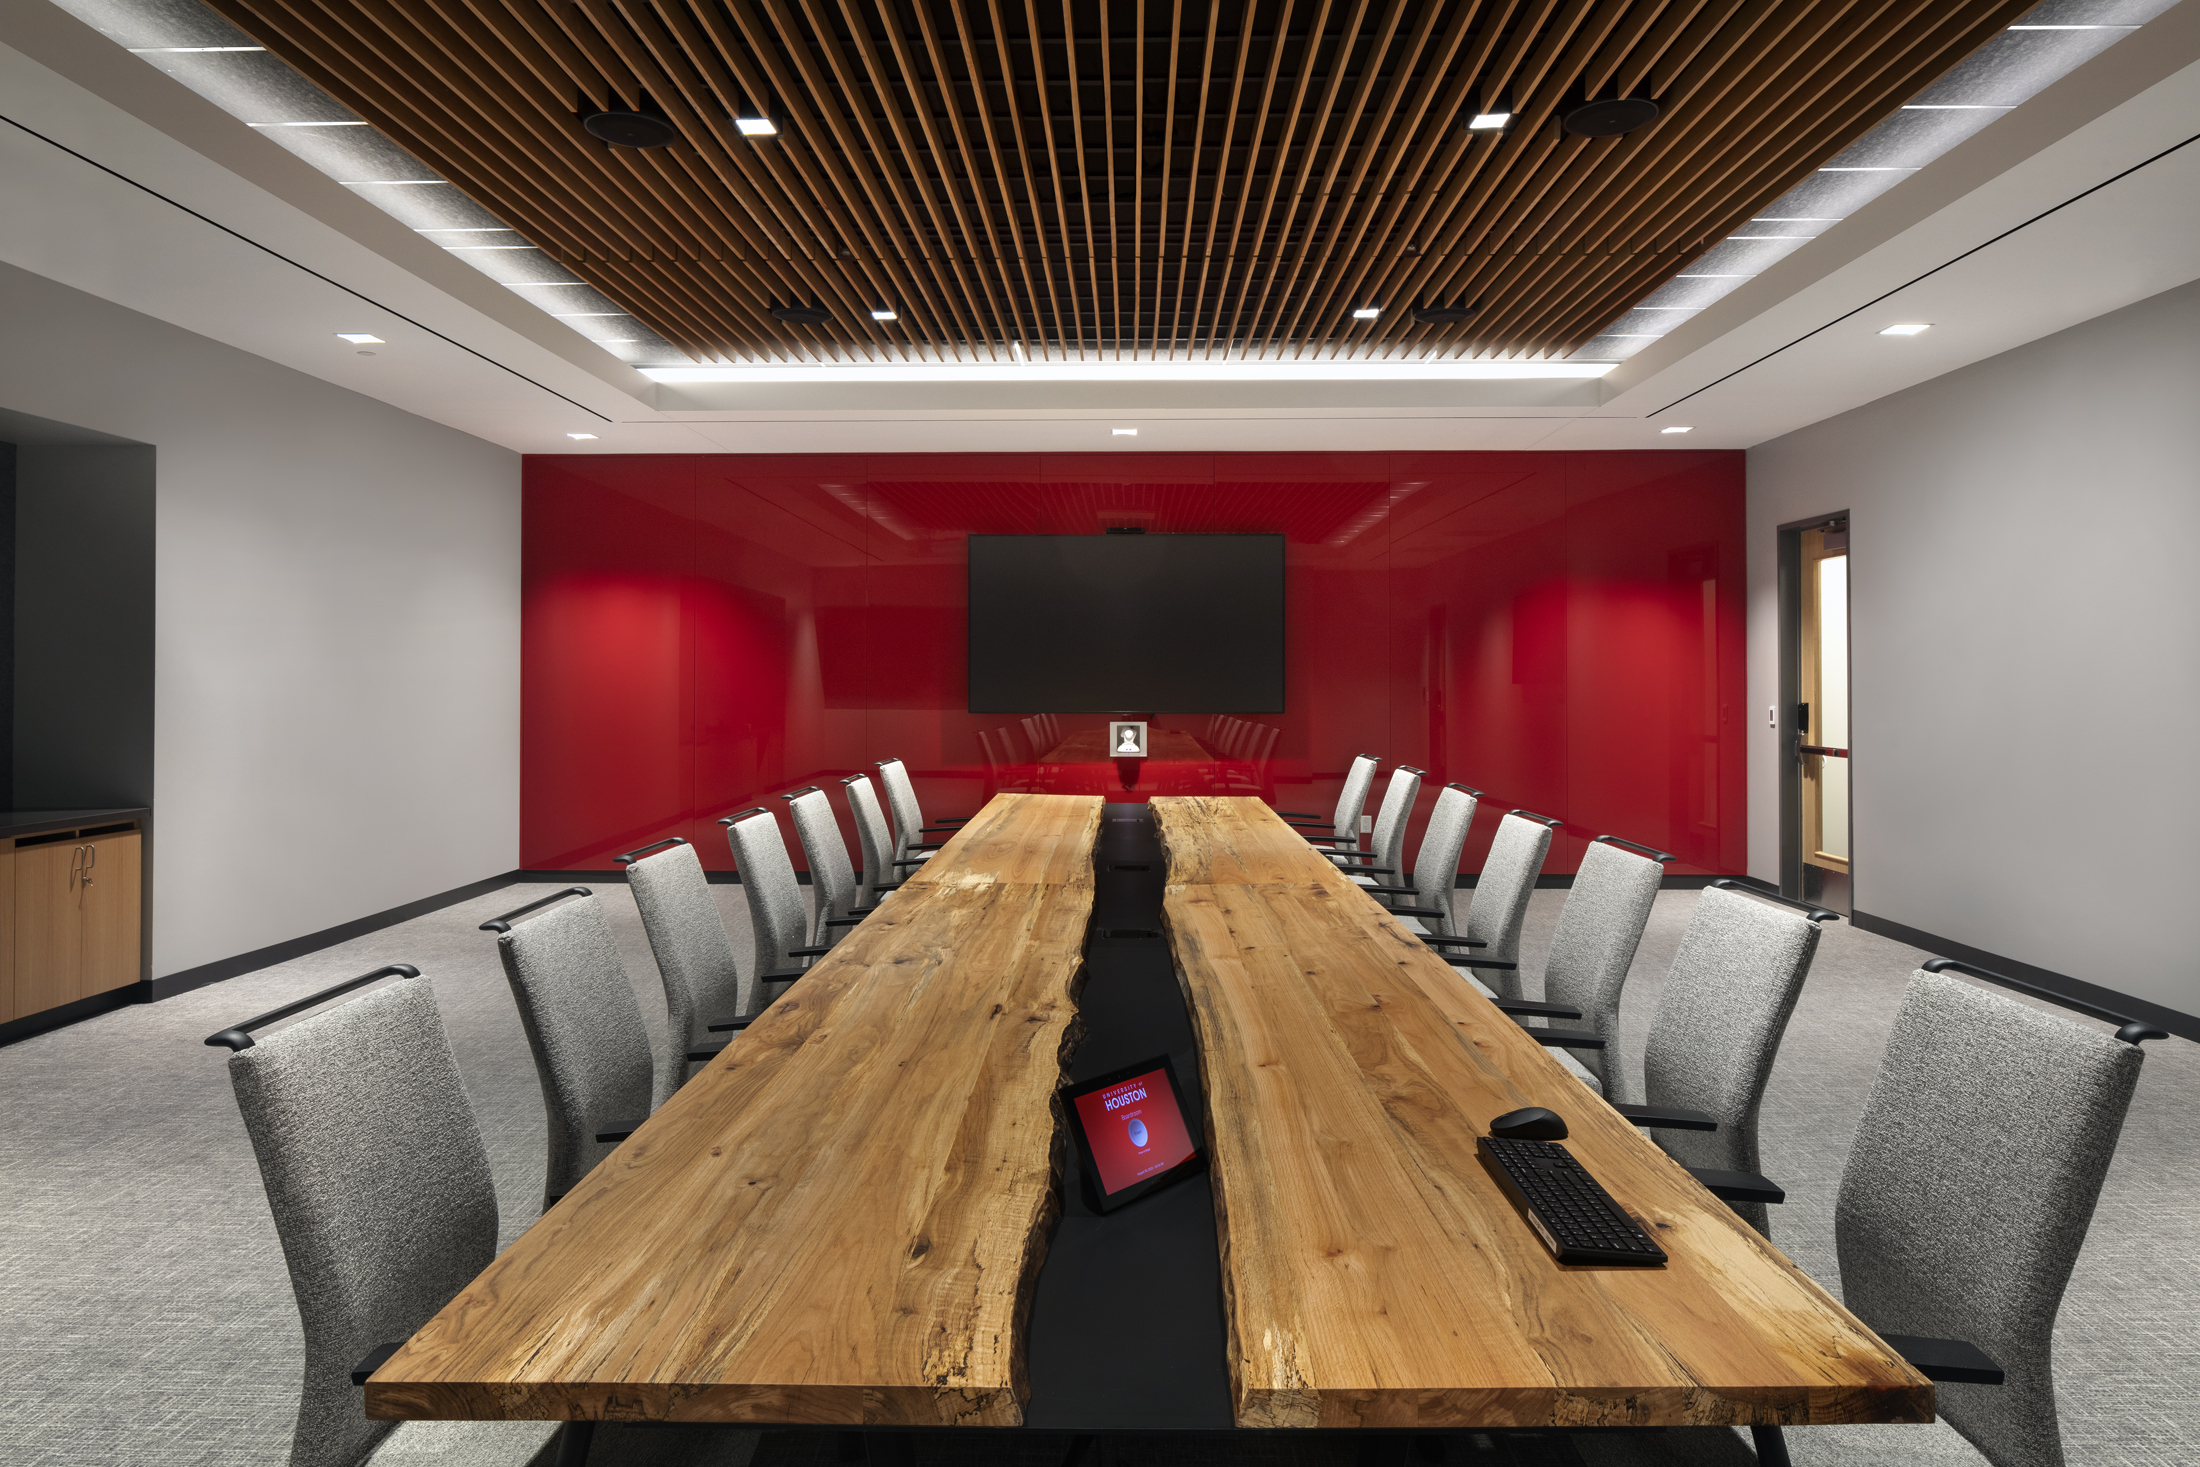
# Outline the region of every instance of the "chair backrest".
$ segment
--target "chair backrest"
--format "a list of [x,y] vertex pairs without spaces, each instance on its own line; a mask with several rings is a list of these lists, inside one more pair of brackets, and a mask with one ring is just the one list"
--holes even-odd
[[[912,855],[923,840],[922,830],[924,818],[912,780],[903,761],[897,757],[877,763],[893,820],[897,855]],[[1034,743],[1034,758],[1038,757],[1038,745]]]
[[751,1012],[755,999],[754,982],[743,983],[735,953],[695,847],[686,842],[629,864],[628,881],[663,982],[667,1003],[667,1026],[656,1070],[652,1107],[663,1104],[688,1076],[688,1056],[707,1043],[707,1025]]
[[827,925],[829,918],[845,918],[856,905],[856,882],[844,839],[826,793],[814,785],[785,796],[812,878],[813,915],[807,945],[826,946],[845,928]]
[[[1719,1122],[1716,1132],[1653,1131],[1656,1142],[1684,1165],[1760,1173],[1757,1124],[1764,1089],[1819,940],[1819,926],[1799,914],[1722,888],[1704,888],[1664,985],[1646,1043],[1643,1094],[1647,1103],[1705,1111]],[[1762,1233],[1769,1230],[1763,1206],[1738,1203],[1736,1210]]]
[[806,965],[807,960],[791,956],[794,949],[807,946],[808,916],[805,902],[777,818],[762,807],[726,819],[728,839],[750,913],[753,943],[750,982],[762,984],[771,972],[791,972]]
[[846,777],[842,780],[858,835],[863,864],[859,877],[857,905],[874,906],[880,895],[878,888],[899,883],[902,869],[893,864],[898,854],[887,818],[869,777],[859,774]]
[[228,1060],[232,1084],[262,1175],[304,1327],[305,1369],[291,1456],[292,1467],[350,1467],[364,1460],[396,1423],[368,1420],[349,1371],[376,1345],[409,1338],[495,1258],[499,1216],[488,1158],[427,979],[409,978],[267,1035]]
[[1393,771],[1374,822],[1370,848],[1376,859],[1372,864],[1389,870],[1393,875],[1381,878],[1381,884],[1399,885],[1397,874],[1404,871],[1404,846],[1407,827],[1425,772],[1410,766],[1398,765]]
[[2140,1048],[1943,975],[1919,972],[1912,978],[1843,1175],[1836,1209],[1835,1233],[1845,1304],[1877,1331],[1967,1340],[2003,1366],[2007,1381],[1998,1387],[1944,1383],[1936,1387],[1937,1411],[1999,1467],[2063,1467],[2050,1360],[2053,1326],[2068,1279],[2078,1256],[2142,1065]]
[[1411,879],[1416,895],[1412,905],[1445,913],[1445,917],[1427,925],[1439,935],[1455,935],[1451,916],[1462,850],[1478,804],[1476,793],[1457,783],[1446,785],[1439,793],[1419,847]]
[[1620,997],[1665,871],[1662,864],[1606,843],[1592,843],[1584,854],[1563,905],[1545,963],[1542,1000],[1581,1010],[1581,1021],[1566,1021],[1566,1027],[1591,1029],[1607,1038],[1609,1048],[1568,1052],[1602,1082],[1606,1097],[1622,1104],[1635,1102],[1631,1080],[1623,1079],[1625,1067],[1609,1062],[1616,1054]]
[[1334,813],[1333,836],[1338,843],[1358,847],[1358,823],[1379,762],[1379,758],[1362,754],[1355,756],[1348,769]]
[[[1485,944],[1471,955],[1502,961],[1517,961],[1520,936],[1528,904],[1551,843],[1552,828],[1543,822],[1514,811],[1501,819],[1476,884],[1466,918],[1457,935]],[[1517,970],[1477,969],[1474,974],[1505,999],[1523,998]]]
[[544,1099],[548,1129],[548,1158],[544,1186],[545,1207],[575,1186],[614,1146],[594,1139],[601,1132],[633,1129],[651,1113],[654,1071],[647,1029],[599,898],[592,895],[571,900],[518,923],[498,937],[499,954],[533,1054]]

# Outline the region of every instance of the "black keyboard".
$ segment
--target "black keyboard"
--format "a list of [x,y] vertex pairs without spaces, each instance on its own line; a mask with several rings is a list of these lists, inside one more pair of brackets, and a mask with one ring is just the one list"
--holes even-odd
[[1668,1257],[1560,1143],[1484,1137],[1478,1143],[1516,1200],[1525,1208],[1530,1222],[1561,1263],[1655,1265],[1666,1263]]

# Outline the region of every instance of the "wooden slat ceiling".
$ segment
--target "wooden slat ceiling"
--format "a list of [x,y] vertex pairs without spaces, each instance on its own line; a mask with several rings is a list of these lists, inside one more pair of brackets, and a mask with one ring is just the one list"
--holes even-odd
[[[1056,359],[1562,354],[1572,350],[2027,9],[2032,0],[608,0],[209,0],[215,8],[680,348],[700,359],[1009,359],[1013,349]],[[646,102],[678,126],[681,141],[647,151],[606,146],[582,130],[576,112]],[[1660,120],[1618,140],[1567,136],[1556,119],[1582,97],[1653,97]],[[1414,324],[1414,304],[1477,303],[1461,325]],[[770,305],[817,302],[834,314],[822,327],[776,321]],[[1466,131],[1471,115],[1509,105],[1516,121],[1504,134]],[[778,136],[744,138],[731,119],[765,113]],[[1386,308],[1372,324],[1350,318],[1365,303]]]

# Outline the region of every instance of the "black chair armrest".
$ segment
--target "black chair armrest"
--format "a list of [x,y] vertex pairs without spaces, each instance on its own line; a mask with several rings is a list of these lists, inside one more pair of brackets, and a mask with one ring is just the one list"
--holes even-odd
[[1940,1382],[1997,1385],[2005,1384],[2005,1373],[2000,1366],[1976,1346],[1966,1341],[1881,1333],[1881,1340],[1927,1379]]
[[743,1030],[762,1016],[761,1013],[735,1017],[729,1020],[706,1024],[706,1031],[711,1033],[736,1032]]
[[[901,883],[894,883],[874,885],[871,889],[874,893],[885,893],[900,889]],[[868,909],[859,909],[865,911],[876,910],[876,907]]]
[[1294,818],[1298,819],[1319,821],[1323,818],[1319,814],[1311,812],[1299,812],[1280,810],[1273,810],[1273,813],[1288,820]]
[[943,842],[933,843],[926,843],[920,842],[911,844],[908,849],[923,851],[936,851],[944,848],[947,843]]
[[1385,911],[1394,916],[1428,919],[1441,919],[1447,915],[1438,909],[1414,907],[1386,907]]
[[757,975],[757,982],[780,982],[791,981],[805,976],[808,970],[798,968],[775,970]]
[[1583,1030],[1566,1030],[1547,1028],[1528,1028],[1523,1026],[1522,1032],[1546,1047],[1554,1047],[1601,1050],[1607,1046],[1606,1037],[1593,1031]]
[[1495,1002],[1495,1006],[1503,1013],[1517,1017],[1539,1017],[1577,1020],[1582,1017],[1582,1011],[1568,1006],[1526,1001],[1505,1000]]
[[[1418,888],[1390,885],[1372,884],[1360,888],[1364,891],[1372,893],[1398,895],[1418,895]],[[1382,874],[1392,874],[1386,871]]]
[[1475,948],[1488,946],[1486,941],[1434,934],[1417,934],[1425,944],[1437,947],[1462,947]]
[[936,824],[920,827],[920,833],[926,832],[949,831],[956,829],[970,821],[973,817],[950,817]]
[[363,1387],[371,1376],[402,1347],[402,1342],[391,1342],[378,1345],[369,1350],[351,1370],[350,1377],[353,1387]]
[[686,1060],[692,1062],[706,1062],[716,1058],[725,1052],[727,1044],[705,1049],[691,1050],[685,1055]]
[[1310,817],[1299,819],[1286,819],[1283,823],[1298,828],[1334,829],[1334,824],[1319,817]]
[[631,1137],[635,1132],[631,1129],[625,1130],[596,1133],[595,1139],[598,1143],[613,1144],[623,1141]]
[[1743,1172],[1704,1168],[1687,1168],[1691,1175],[1716,1197],[1732,1202],[1780,1204],[1785,1202],[1784,1190],[1764,1176]]
[[[794,957],[816,957],[828,954],[832,949],[827,946],[806,946],[787,950],[787,956]],[[799,969],[789,971],[798,973],[804,970]]]
[[1447,956],[1447,961],[1451,966],[1458,967],[1484,968],[1496,970],[1517,970],[1518,964],[1514,961],[1477,958],[1469,956]]
[[[923,864],[930,857],[915,857],[893,860],[890,864],[897,867],[914,866]],[[874,888],[874,890],[882,890],[888,888]]]
[[1703,1112],[1679,1108],[1613,1103],[1612,1108],[1636,1126],[1655,1129],[1669,1129],[1712,1132],[1717,1130],[1717,1119]]
[[850,927],[861,924],[862,917],[853,915],[845,918],[827,918],[824,925],[830,927]]

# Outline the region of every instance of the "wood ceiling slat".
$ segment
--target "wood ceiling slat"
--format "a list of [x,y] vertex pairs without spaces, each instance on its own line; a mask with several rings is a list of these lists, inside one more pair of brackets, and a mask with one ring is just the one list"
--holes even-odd
[[[571,270],[693,356],[790,359],[1060,356],[1561,353],[1575,348],[2016,17],[2022,0],[1067,0],[842,0],[211,0],[211,4]],[[665,150],[606,148],[579,130],[575,109],[646,97],[684,140]],[[1556,119],[1575,99],[1648,94],[1665,109],[1656,125],[1617,141],[1564,136]],[[1465,325],[1418,326],[1412,306],[1466,299],[1481,307]],[[789,327],[765,309],[775,300],[827,302],[830,325]],[[1469,136],[1464,117],[1504,100],[1516,118],[1509,134]],[[769,109],[780,136],[753,141],[731,125],[740,106]],[[1349,319],[1362,301],[1386,308],[1377,323]],[[900,315],[890,327],[869,319],[881,302]]]

